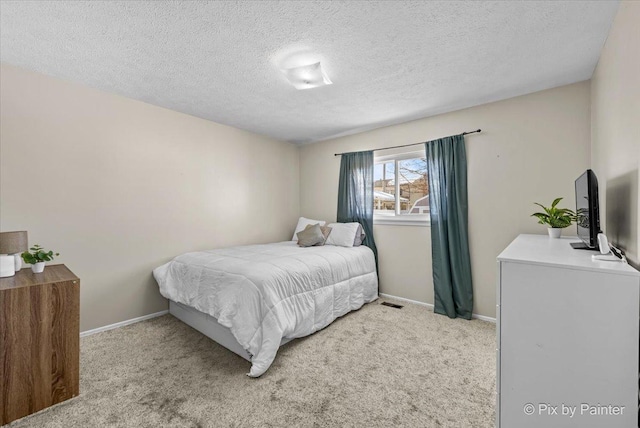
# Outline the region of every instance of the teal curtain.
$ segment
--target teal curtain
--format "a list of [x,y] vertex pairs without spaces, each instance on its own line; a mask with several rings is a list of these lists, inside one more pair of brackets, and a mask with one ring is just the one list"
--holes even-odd
[[366,235],[363,244],[369,247],[374,253],[377,266],[377,251],[373,234],[374,184],[373,176],[374,172],[373,151],[367,151],[342,154],[341,159],[338,194],[337,222],[357,222],[361,224]]
[[453,318],[459,317],[471,320],[473,305],[473,292],[468,240],[467,164],[464,138],[461,134],[425,143],[429,189],[429,197],[431,224],[432,263],[435,300],[434,311],[439,314],[443,314]]

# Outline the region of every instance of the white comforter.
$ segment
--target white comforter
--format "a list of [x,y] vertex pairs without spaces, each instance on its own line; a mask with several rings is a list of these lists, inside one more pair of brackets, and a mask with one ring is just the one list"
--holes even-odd
[[274,360],[282,338],[296,338],[305,336],[325,327],[337,318],[378,298],[378,283],[373,252],[366,246],[347,248],[327,245],[318,247],[301,248],[293,241],[272,244],[245,246],[189,253],[177,257],[172,261],[155,269],[153,273],[165,298],[193,307],[218,319],[219,323],[229,328],[241,346],[252,355],[252,365],[249,376],[258,377],[268,369]]

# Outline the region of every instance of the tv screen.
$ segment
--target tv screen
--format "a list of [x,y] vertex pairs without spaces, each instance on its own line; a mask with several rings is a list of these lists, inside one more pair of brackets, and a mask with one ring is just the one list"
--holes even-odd
[[576,210],[577,220],[576,219],[578,236],[587,248],[592,248],[594,249],[598,247],[597,236],[600,231],[599,211],[598,190],[598,183],[595,173],[589,169],[578,178],[575,182]]

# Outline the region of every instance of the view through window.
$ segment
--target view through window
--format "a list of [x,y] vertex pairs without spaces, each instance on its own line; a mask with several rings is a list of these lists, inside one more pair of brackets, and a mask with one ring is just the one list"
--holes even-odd
[[375,214],[387,216],[412,216],[419,215],[424,216],[429,214],[429,190],[426,167],[426,159],[422,156],[409,157],[405,154],[392,157],[387,156],[377,160],[374,166],[374,210]]

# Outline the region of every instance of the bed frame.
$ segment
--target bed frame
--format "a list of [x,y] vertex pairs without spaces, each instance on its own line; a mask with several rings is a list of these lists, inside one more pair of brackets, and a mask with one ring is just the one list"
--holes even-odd
[[[224,347],[250,362],[251,356],[238,342],[232,334],[230,329],[218,323],[216,318],[185,305],[169,300],[169,312],[174,316],[180,320]],[[283,338],[279,346],[281,346],[293,339]]]

